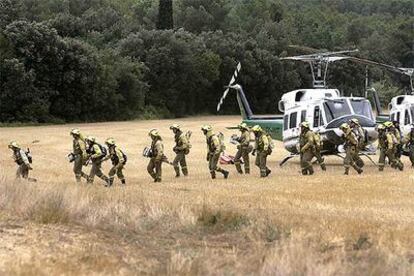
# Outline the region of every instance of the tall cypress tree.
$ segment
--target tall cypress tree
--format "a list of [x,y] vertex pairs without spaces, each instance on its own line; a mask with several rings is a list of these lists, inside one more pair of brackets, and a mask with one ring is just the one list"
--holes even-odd
[[160,0],[159,3],[159,12],[157,26],[158,29],[173,29],[174,25],[173,20],[173,5],[172,0]]

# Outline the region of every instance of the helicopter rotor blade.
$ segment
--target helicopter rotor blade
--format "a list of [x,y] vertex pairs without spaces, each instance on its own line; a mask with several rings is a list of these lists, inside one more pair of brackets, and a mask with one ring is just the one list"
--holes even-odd
[[241,69],[241,63],[239,62],[233,75],[228,85],[226,90],[224,92],[217,106],[217,112],[219,112],[221,107],[224,102],[225,98],[226,98],[231,86],[234,84]]

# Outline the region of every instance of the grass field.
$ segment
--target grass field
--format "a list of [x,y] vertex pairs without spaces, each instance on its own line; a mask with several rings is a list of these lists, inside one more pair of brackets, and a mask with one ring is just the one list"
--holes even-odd
[[[173,135],[167,127],[174,122],[170,120],[11,128],[0,128],[0,274],[46,275],[61,274],[162,274],[177,275],[208,274],[335,275],[362,274],[377,275],[414,274],[414,241],[414,178],[407,159],[405,172],[398,172],[388,168],[382,174],[368,161],[363,175],[344,176],[341,161],[331,157],[327,158],[328,170],[324,173],[317,168],[314,176],[302,177],[297,159],[279,169],[278,163],[287,153],[279,142],[269,162],[273,174],[267,179],[260,179],[258,169],[254,166],[250,176],[237,175],[234,167],[227,166],[231,173],[229,179],[211,180],[205,159],[205,140],[200,130],[201,124],[210,123],[228,139],[233,132],[225,128],[239,123],[239,117],[199,117],[179,120],[184,129],[193,130],[192,151],[188,158],[190,177],[176,179],[172,166],[163,166],[163,183],[153,183],[146,171],[147,160],[141,156],[142,149],[149,144],[148,130],[155,127],[159,129],[164,139],[167,156],[172,160]],[[72,143],[69,130],[78,126],[86,135],[95,135],[101,142],[112,136],[129,156],[125,173],[128,185],[120,188],[118,180],[112,189],[105,188],[98,178],[92,186],[76,184],[66,156],[71,150]],[[14,181],[15,167],[7,146],[9,140],[18,140],[22,145],[31,147],[34,159],[32,175],[39,180],[37,184]],[[233,153],[237,149],[232,145],[228,145],[228,152]],[[109,163],[104,166],[106,173],[110,168]]]

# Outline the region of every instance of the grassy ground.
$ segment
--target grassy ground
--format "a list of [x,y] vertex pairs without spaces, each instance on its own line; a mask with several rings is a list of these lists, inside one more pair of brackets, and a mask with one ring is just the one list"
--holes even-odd
[[[324,173],[317,169],[315,176],[300,177],[297,159],[279,169],[278,162],[287,154],[279,142],[269,161],[273,173],[269,179],[259,179],[257,167],[250,176],[237,175],[234,168],[229,165],[230,179],[211,181],[205,159],[205,143],[199,127],[205,123],[211,123],[228,138],[233,133],[224,127],[237,125],[239,117],[200,117],[181,120],[183,128],[193,130],[193,148],[188,160],[190,177],[175,179],[172,167],[164,166],[163,183],[154,185],[146,172],[147,159],[141,156],[142,149],[149,144],[148,130],[155,127],[159,128],[164,138],[167,155],[172,159],[173,134],[167,128],[173,121],[150,121],[12,128],[2,128],[0,134],[0,231],[2,239],[0,246],[0,273],[15,274],[181,274],[249,274],[298,275],[366,274],[377,275],[412,274],[414,257],[413,245],[414,207],[414,193],[413,178],[410,168],[401,173],[388,168],[381,174],[368,161],[363,175],[344,176],[341,161],[335,158],[328,158],[328,171]],[[125,172],[129,184],[125,187],[104,188],[99,179],[91,186],[75,184],[71,166],[65,158],[72,148],[69,132],[72,127],[80,127],[85,134],[93,134],[100,141],[112,136],[130,157]],[[34,158],[32,175],[38,179],[38,183],[13,182],[15,168],[7,148],[7,143],[14,139],[31,148]],[[235,152],[234,145],[228,145],[228,152]],[[105,171],[109,170],[109,164],[104,164]]]

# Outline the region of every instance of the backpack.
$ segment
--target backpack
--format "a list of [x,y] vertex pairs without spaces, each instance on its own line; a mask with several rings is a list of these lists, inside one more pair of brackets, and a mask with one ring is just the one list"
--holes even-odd
[[106,147],[102,146],[101,144],[97,144],[100,148],[102,154],[100,158],[101,159],[102,159],[107,155],[107,151]]
[[265,132],[264,135],[266,135],[267,138],[269,143],[268,154],[270,155],[275,147],[275,145],[273,141],[273,139],[269,133],[267,132]]
[[127,155],[121,150],[120,150],[123,156],[124,161],[123,164],[124,166],[127,162]]
[[184,154],[187,154],[185,155],[189,154],[190,150],[192,147],[191,142],[190,144],[190,140],[192,133],[191,131],[187,131],[185,134],[186,139],[188,144],[188,148],[185,150]]
[[224,152],[226,149],[224,138],[224,134],[221,132],[220,131],[217,135],[218,138],[220,143],[219,148],[220,146],[220,152]]
[[31,152],[29,148],[27,148],[27,151],[25,153],[30,164],[32,164],[33,160]]

